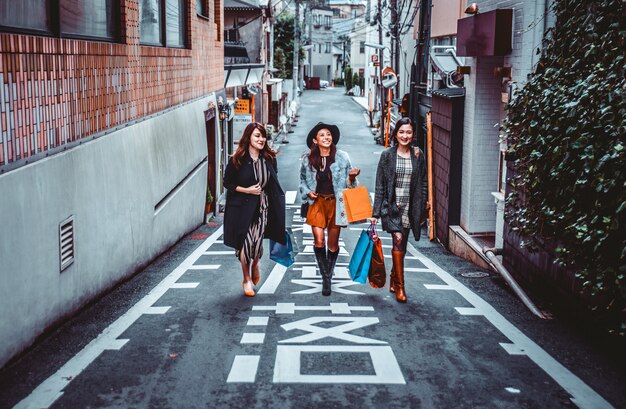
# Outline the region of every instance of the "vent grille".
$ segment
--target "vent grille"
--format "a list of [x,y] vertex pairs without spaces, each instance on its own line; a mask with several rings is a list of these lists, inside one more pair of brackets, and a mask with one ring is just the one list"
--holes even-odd
[[74,243],[74,219],[72,215],[70,217],[59,224],[59,238],[60,260],[60,271],[63,271],[74,262],[74,256],[75,252]]

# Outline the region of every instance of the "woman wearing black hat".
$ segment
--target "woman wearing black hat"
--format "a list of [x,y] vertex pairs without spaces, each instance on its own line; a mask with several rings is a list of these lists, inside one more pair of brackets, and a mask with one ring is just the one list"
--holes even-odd
[[[322,278],[323,289],[322,294],[326,296],[331,295],[331,279],[339,252],[339,243],[340,229],[348,224],[342,192],[350,183],[352,187],[356,187],[356,178],[361,170],[352,167],[348,154],[336,148],[340,136],[340,132],[337,126],[320,122],[312,128],[307,137],[307,146],[311,149],[303,155],[300,172],[300,184],[299,189],[302,200],[309,203],[306,219],[307,224],[311,225],[314,238],[314,251]],[[326,249],[324,230],[327,230],[328,241]]]
[[379,216],[382,221],[382,226],[385,231],[391,233],[393,242],[392,255],[393,266],[391,272],[389,289],[396,294],[397,302],[406,302],[406,296],[404,282],[404,262],[409,234],[412,231],[416,241],[420,239],[420,222],[425,209],[427,190],[427,180],[424,156],[419,148],[411,147],[415,130],[415,124],[408,118],[402,118],[396,122],[392,135],[393,146],[382,152],[378,165],[376,176],[376,186],[372,220],[374,223]]
[[263,252],[262,239],[266,237],[285,244],[285,197],[278,180],[275,152],[268,147],[265,127],[258,123],[251,123],[245,129],[236,151],[229,161],[224,174],[224,186],[228,191],[225,208],[224,221],[224,244],[236,249],[236,255],[241,263],[243,274],[243,291],[246,296],[255,296],[253,286],[259,282],[260,276],[258,263]]

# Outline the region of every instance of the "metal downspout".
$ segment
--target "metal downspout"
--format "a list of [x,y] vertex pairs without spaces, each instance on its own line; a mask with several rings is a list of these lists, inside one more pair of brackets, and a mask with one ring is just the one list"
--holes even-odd
[[483,252],[489,260],[490,263],[493,269],[502,276],[507,283],[524,304],[533,314],[542,319],[552,319],[541,311],[540,311],[502,264],[497,258],[495,253],[497,249],[484,247]]

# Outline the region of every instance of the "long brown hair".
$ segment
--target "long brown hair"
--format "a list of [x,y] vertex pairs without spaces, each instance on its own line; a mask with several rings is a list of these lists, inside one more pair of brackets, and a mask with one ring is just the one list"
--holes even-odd
[[[242,159],[248,152],[250,144],[251,136],[255,129],[259,130],[263,136],[267,139],[267,132],[265,128],[261,123],[253,122],[246,126],[242,136],[239,141],[237,151],[233,154],[232,159],[236,169],[240,168]],[[276,152],[271,149],[266,141],[265,145],[260,153],[266,160],[272,162],[276,156]]]

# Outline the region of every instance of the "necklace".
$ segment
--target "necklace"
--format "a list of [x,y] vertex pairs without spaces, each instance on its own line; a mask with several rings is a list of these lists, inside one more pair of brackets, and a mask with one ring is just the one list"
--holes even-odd
[[320,171],[323,172],[326,168],[326,156],[321,156],[321,162]]

